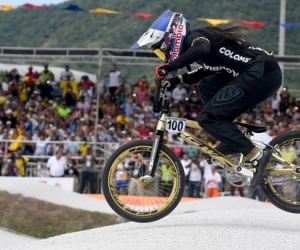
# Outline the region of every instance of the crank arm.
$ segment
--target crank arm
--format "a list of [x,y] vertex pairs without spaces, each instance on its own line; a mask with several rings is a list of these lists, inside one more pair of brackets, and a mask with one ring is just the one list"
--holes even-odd
[[246,168],[240,166],[236,166],[235,169],[236,173],[237,173],[244,176],[251,178],[253,178],[254,173],[252,173],[254,172]]

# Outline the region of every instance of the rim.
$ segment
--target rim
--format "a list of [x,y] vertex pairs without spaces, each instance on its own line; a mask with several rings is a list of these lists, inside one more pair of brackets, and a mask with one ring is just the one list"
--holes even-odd
[[[270,174],[268,181],[268,185],[271,191],[276,197],[282,201],[291,205],[295,205],[300,206],[300,178],[295,176],[292,174],[287,174],[283,175],[277,174]],[[300,156],[300,138],[293,138],[284,141],[274,147],[279,150],[282,158],[286,160],[295,164],[299,164]],[[275,161],[271,161],[270,168],[277,168],[282,169],[287,167],[283,166]]]
[[[159,156],[158,165],[155,176],[151,182],[144,184],[141,183],[141,178],[143,175],[143,162],[146,162],[152,150],[152,146],[139,146],[127,149],[120,154],[113,162],[110,168],[108,176],[108,189],[111,197],[116,205],[126,213],[137,216],[151,216],[162,212],[174,202],[180,188],[180,175],[178,166],[164,151],[160,150],[158,154]],[[127,177],[124,178],[125,172],[127,172]],[[163,173],[163,169],[168,171]]]

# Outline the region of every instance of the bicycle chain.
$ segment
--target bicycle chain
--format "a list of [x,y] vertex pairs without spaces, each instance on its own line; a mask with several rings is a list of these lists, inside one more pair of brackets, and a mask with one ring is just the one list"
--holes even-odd
[[285,182],[291,181],[294,180],[298,180],[296,179],[300,180],[300,178],[292,178],[294,179],[290,179],[282,181],[276,182],[272,182],[272,184],[280,183]]

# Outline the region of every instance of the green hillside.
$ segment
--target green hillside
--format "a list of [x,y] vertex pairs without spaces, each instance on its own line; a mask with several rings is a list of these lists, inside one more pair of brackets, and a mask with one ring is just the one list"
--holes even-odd
[[[85,47],[96,48],[100,47],[113,48],[129,48],[153,22],[155,18],[142,19],[128,15],[115,15],[56,10],[22,9],[18,8],[8,12],[0,12],[0,46],[50,47]],[[119,11],[126,13],[138,12],[159,14],[168,9],[175,11],[180,11],[187,17],[195,18],[200,17],[224,19],[239,20],[266,21],[267,25],[260,29],[252,29],[253,36],[251,41],[268,50],[273,50],[276,54],[278,50],[278,45],[280,0],[262,0],[258,1],[248,0],[225,0],[207,1],[191,0],[187,1],[173,0],[150,1],[140,0],[104,0],[100,1],[90,0],[73,0],[52,7],[58,8],[65,7],[70,3],[77,4],[86,10],[102,8]],[[300,27],[286,29],[286,54],[300,54]],[[299,0],[287,0],[286,22],[295,23],[300,23],[300,7]],[[287,84],[294,84],[300,79],[293,70],[286,78]],[[195,20],[191,20],[191,27],[195,28],[209,25],[208,23]],[[127,76],[134,74],[134,70],[128,66],[124,68]],[[138,73],[145,73],[142,68]],[[226,26],[234,25],[238,23],[231,23]]]

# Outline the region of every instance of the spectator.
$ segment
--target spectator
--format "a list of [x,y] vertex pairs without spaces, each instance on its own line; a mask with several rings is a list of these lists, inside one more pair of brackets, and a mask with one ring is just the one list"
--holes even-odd
[[78,125],[78,124],[75,120],[74,116],[72,115],[68,117],[67,122],[67,128],[70,133],[74,133],[75,132]]
[[90,105],[89,103],[85,101],[85,97],[83,94],[81,97],[80,95],[80,100],[78,101],[76,106],[79,110],[85,112],[83,113],[88,113],[88,112],[90,109]]
[[48,64],[44,64],[44,70],[40,73],[41,77],[41,82],[45,82],[49,81],[49,85],[50,84],[51,76],[52,75],[54,74],[52,72],[48,70]]
[[140,90],[144,89],[148,94],[149,85],[148,81],[145,75],[143,75],[135,84],[131,86],[131,91],[134,92],[134,90],[137,86],[137,90]]
[[[241,197],[244,197],[244,188],[242,187],[238,187],[231,185],[230,186],[230,194],[231,196],[235,196],[235,190],[238,189],[238,191]],[[240,185],[241,183],[241,181],[236,182],[237,185]]]
[[67,165],[66,160],[64,157],[62,157],[63,154],[61,150],[57,150],[55,156],[50,157],[47,162],[47,168],[50,172],[50,177],[64,177],[65,170],[67,169]]
[[10,81],[14,82],[15,81],[17,83],[19,83],[20,79],[20,76],[17,69],[15,67],[14,70],[13,68],[7,76],[9,77]]
[[127,170],[124,164],[119,163],[121,164],[118,164],[115,176],[116,184],[116,189],[119,195],[126,195],[127,193],[128,179]]
[[173,101],[174,99],[175,104],[179,103],[179,101],[183,100],[186,96],[187,98],[187,92],[185,88],[184,89],[184,85],[183,83],[179,83],[177,87],[173,90],[172,95]]
[[87,141],[87,139],[85,136],[82,140],[82,144],[81,142],[79,149],[79,153],[83,155],[87,153],[87,149],[90,147]]
[[71,133],[69,140],[66,145],[66,149],[73,155],[77,154],[79,150],[80,145],[79,142],[75,141],[75,134],[73,133]]
[[29,158],[25,157],[22,156],[22,152],[21,151],[17,151],[15,154],[15,163],[17,168],[18,174],[19,175],[23,177],[27,176],[26,175],[26,165],[29,160]]
[[120,71],[117,70],[117,65],[113,63],[112,68],[109,72],[104,75],[104,78],[109,77],[109,81],[108,88],[110,95],[111,102],[116,102],[116,98],[115,94],[116,90],[120,87],[120,81],[122,80],[122,76]]
[[3,94],[7,96],[7,95],[11,94],[10,87],[12,83],[7,75],[6,77],[5,75],[4,81],[2,81],[2,88]]
[[188,174],[188,196],[190,197],[194,197],[200,198],[200,190],[202,175],[201,170],[202,172],[203,168],[200,164],[200,162],[197,158],[193,158],[191,162],[185,166],[185,168],[189,168],[190,170]]
[[25,76],[27,80],[26,83],[26,87],[29,87],[30,89],[29,93],[28,94],[28,98],[34,91],[36,78],[38,74],[37,72],[33,72],[33,67],[31,66],[29,66],[28,71]]
[[92,101],[93,93],[92,88],[89,88],[88,85],[83,85],[83,86],[79,92],[79,96],[84,96],[85,98],[85,102],[89,103],[89,105]]
[[[142,154],[138,153],[137,154],[133,154],[125,165],[129,174],[130,181],[128,187],[128,194],[131,195],[148,195],[144,192],[148,190],[143,189],[138,180],[140,177],[144,175],[146,171],[146,167],[148,166],[148,162],[144,160]],[[153,192],[151,189],[152,194],[153,196]]]
[[66,103],[66,106],[73,110],[74,106],[75,107],[77,100],[76,94],[74,92],[71,86],[69,85],[68,84],[66,90],[64,90],[63,94],[63,98]]
[[63,101],[61,106],[58,106],[56,110],[59,116],[63,118],[65,118],[71,113],[71,109],[68,107],[67,106],[65,101]]
[[173,186],[173,179],[174,181],[173,171],[169,164],[163,163],[161,167],[161,176],[162,194],[163,196],[168,197],[170,194],[172,190]]
[[19,86],[19,97],[20,101],[22,101],[24,105],[28,100],[29,92],[30,92],[30,88],[26,86],[27,85],[23,82],[21,82]]
[[146,103],[147,99],[147,97],[148,93],[145,87],[143,85],[142,87],[138,89],[137,94],[137,98],[139,103],[142,104]]
[[78,168],[77,164],[73,158],[72,160],[72,154],[69,152],[67,152],[66,155],[66,161],[67,169],[65,169],[65,175],[70,176],[74,176],[78,177],[79,175]]
[[10,123],[9,123],[11,128],[15,128],[16,127],[16,123],[17,121],[15,117],[13,115],[13,111],[11,109],[7,109],[9,110],[6,110],[4,117],[2,119],[3,124],[7,124],[8,120]]
[[52,73],[50,76],[50,83],[52,87],[55,87],[57,85],[57,81],[55,79],[55,75]]
[[142,120],[140,120],[137,125],[137,129],[136,129],[139,133],[141,137],[141,138],[146,139],[148,138],[150,130],[149,132],[149,130],[146,126],[144,121]]
[[96,159],[94,155],[93,156],[93,152],[92,148],[88,148],[87,153],[87,154],[83,156],[82,160],[83,164],[83,166],[82,170],[80,174],[80,184],[79,193],[83,193],[87,180],[89,183],[89,193],[94,194],[95,192],[95,169]]
[[123,109],[119,109],[119,113],[116,118],[116,123],[121,125],[122,127],[123,129],[124,127],[124,126],[130,122],[130,120],[128,116],[126,116],[125,111]]
[[46,140],[44,134],[42,134],[34,141],[36,142],[35,147],[34,155],[37,156],[42,156],[46,155],[46,147],[48,143],[51,139],[51,137],[48,137]]
[[212,165],[211,168],[211,173],[207,175],[205,182],[206,186],[207,198],[216,197],[220,196],[219,189],[219,185],[221,182],[221,178],[220,174],[216,171],[216,166]]
[[69,80],[68,79],[69,76],[69,79],[73,81],[74,80],[75,80],[74,76],[72,71],[70,71],[69,64],[70,63],[66,63],[64,64],[65,68],[66,69],[61,72],[60,80],[65,81]]
[[188,167],[185,167],[191,164],[191,158],[190,160],[187,153],[183,153],[181,163],[183,167],[185,174],[187,182],[186,180],[187,185],[188,183],[187,177],[190,171],[190,167],[186,168]]
[[132,97],[128,97],[124,105],[123,104],[126,116],[131,117],[132,117],[133,113],[134,115],[134,110],[135,110],[137,106],[135,102],[134,104]]
[[39,84],[38,88],[40,91],[40,97],[44,100],[46,96],[50,101],[52,98],[53,88],[50,82],[50,80],[45,80],[47,81],[43,81]]
[[277,95],[277,93],[276,93],[272,96],[271,103],[271,107],[275,115],[277,115],[279,111],[280,104],[280,100]]
[[56,84],[53,88],[53,92],[52,90],[51,94],[53,97],[53,98],[57,99],[58,97],[61,101],[63,94],[64,90],[61,86],[60,88],[60,83],[58,82],[56,82]]
[[291,96],[289,92],[287,87],[283,87],[282,90],[282,92],[280,93],[280,97],[283,101],[284,100],[290,101],[289,100]]
[[83,75],[79,84],[80,88],[88,87],[86,88],[91,89],[92,89],[94,85],[95,84],[91,81],[90,80],[88,76],[84,75],[84,77]]
[[15,158],[14,154],[10,153],[9,153],[5,156],[4,161],[6,164],[5,172],[5,176],[13,177],[17,177],[18,175],[18,171],[17,167],[15,163]]

